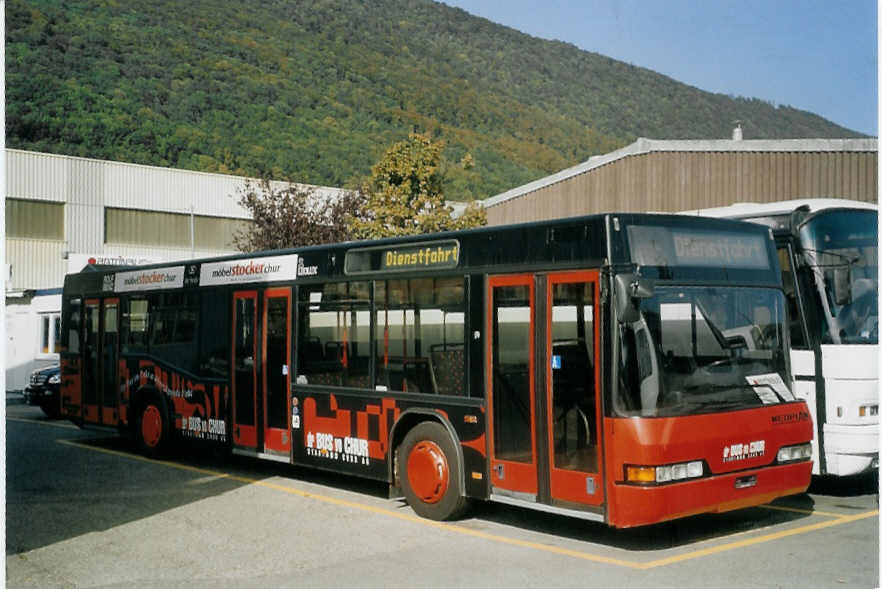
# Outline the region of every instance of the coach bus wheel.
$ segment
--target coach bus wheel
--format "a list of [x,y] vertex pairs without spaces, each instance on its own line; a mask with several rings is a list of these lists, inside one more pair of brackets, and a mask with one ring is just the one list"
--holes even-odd
[[461,488],[462,469],[454,444],[444,427],[436,422],[423,422],[414,427],[405,437],[399,449],[398,457],[401,486],[408,503],[418,515],[435,520],[443,520],[452,519],[463,512],[467,505],[467,499],[463,496]]
[[154,399],[147,399],[141,407],[137,426],[136,437],[141,451],[148,456],[155,457],[162,455],[167,445],[168,433],[168,424],[167,413],[163,404]]

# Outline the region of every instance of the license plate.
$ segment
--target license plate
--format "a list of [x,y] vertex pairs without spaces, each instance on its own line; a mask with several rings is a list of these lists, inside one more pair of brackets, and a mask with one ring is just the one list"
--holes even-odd
[[735,480],[735,488],[740,489],[752,487],[757,484],[757,477],[754,475],[748,476],[740,477]]

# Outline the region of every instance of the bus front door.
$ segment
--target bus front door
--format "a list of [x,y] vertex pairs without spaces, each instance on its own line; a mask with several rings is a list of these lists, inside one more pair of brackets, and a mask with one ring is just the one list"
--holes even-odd
[[291,289],[288,287],[265,289],[263,298],[262,343],[263,435],[265,453],[289,457],[291,450],[291,433],[289,429],[290,401],[291,315]]
[[604,497],[599,464],[599,441],[600,415],[598,350],[599,346],[598,271],[553,273],[548,276],[545,301],[547,312],[545,327],[546,355],[546,407],[551,499],[570,503],[600,505]]
[[238,291],[233,293],[233,335],[232,358],[233,371],[232,386],[232,429],[234,446],[256,450],[257,446],[257,341],[257,303],[258,299],[256,291]]
[[489,362],[487,379],[488,387],[488,408],[491,482],[494,494],[535,502],[538,489],[535,445],[534,328],[534,288],[532,275],[491,276],[488,283],[489,313],[487,329]]
[[596,513],[604,498],[600,460],[600,405],[597,351],[599,346],[598,271],[579,271],[537,275],[492,276],[488,280],[487,354],[489,358],[487,380],[491,494],[495,500],[535,502],[572,509],[581,505]]

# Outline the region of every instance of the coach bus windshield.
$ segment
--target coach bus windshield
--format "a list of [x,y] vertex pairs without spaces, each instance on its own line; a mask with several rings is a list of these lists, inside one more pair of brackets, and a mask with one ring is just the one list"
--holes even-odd
[[652,297],[640,300],[640,317],[636,322],[619,325],[619,352],[617,385],[613,405],[615,413],[620,416],[676,416],[759,407],[794,400],[788,385],[784,335],[785,301],[781,291],[765,288],[657,286]]
[[806,260],[812,268],[823,314],[822,323],[822,343],[843,344],[878,344],[878,216],[873,210],[835,210],[812,217],[799,229]]

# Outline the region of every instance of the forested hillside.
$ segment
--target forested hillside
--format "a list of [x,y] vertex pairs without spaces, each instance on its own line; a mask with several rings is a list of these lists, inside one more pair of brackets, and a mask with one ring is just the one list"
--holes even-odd
[[[448,198],[484,198],[622,146],[639,136],[662,139],[729,138],[734,120],[743,120],[746,138],[853,137],[858,135],[813,114],[757,100],[707,93],[658,74],[562,43],[537,39],[430,0],[262,0],[254,3],[223,0],[62,0],[6,0],[7,147],[215,172],[270,176],[323,185],[356,185],[388,146],[415,130],[446,140]],[[469,170],[455,164],[469,152],[476,164]]]

